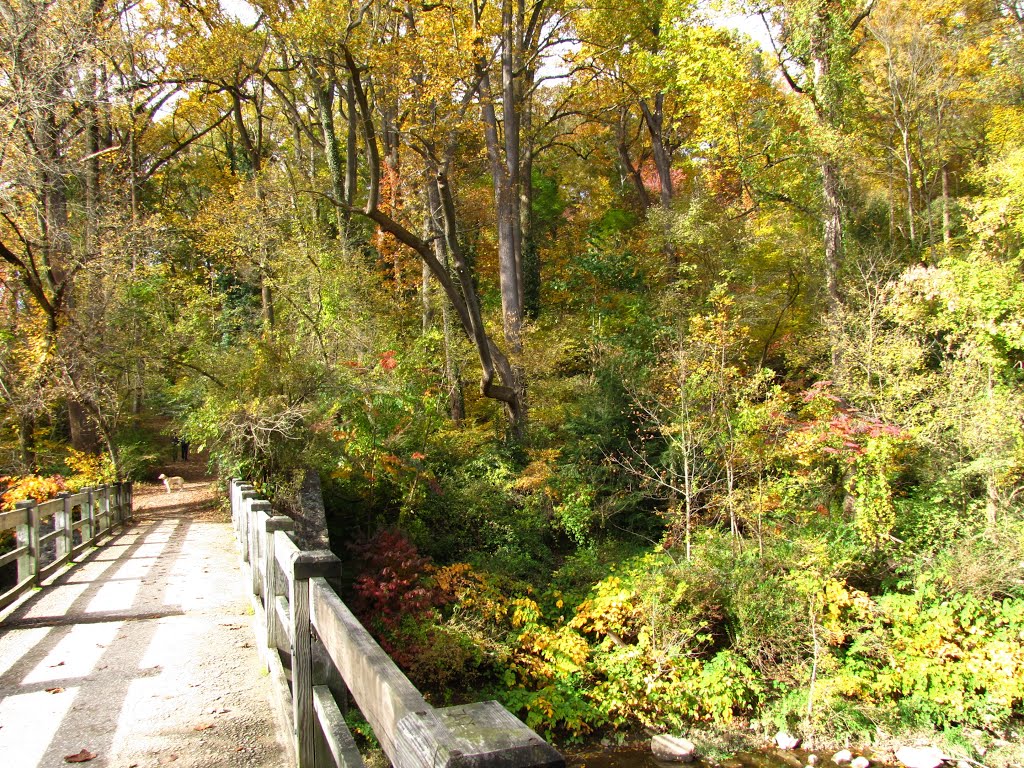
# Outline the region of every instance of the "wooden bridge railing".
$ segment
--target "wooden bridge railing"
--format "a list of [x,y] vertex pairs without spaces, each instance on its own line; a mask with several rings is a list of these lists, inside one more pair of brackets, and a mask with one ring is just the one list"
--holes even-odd
[[132,483],[125,482],[84,489],[76,494],[64,493],[46,502],[25,501],[17,503],[15,510],[0,513],[0,532],[14,529],[16,548],[0,556],[0,568],[17,563],[16,583],[0,595],[0,610],[6,607],[106,534],[115,526],[132,517]]
[[350,694],[370,725],[394,768],[564,768],[563,756],[495,701],[438,709],[432,708],[347,608],[329,582],[340,577],[340,563],[332,552],[300,550],[292,537],[293,521],[285,516],[273,516],[269,502],[259,499],[252,486],[233,479],[230,486],[232,516],[254,595],[258,597],[265,626],[270,672],[278,668],[286,680],[290,669],[290,720],[298,768],[362,768],[362,760],[341,714]]

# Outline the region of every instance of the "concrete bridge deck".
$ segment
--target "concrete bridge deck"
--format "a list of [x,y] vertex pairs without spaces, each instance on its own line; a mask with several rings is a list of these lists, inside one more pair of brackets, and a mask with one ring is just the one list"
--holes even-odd
[[239,567],[229,513],[222,510],[209,483],[188,483],[183,492],[167,495],[162,487],[135,486],[135,521],[35,592],[0,616],[0,764],[14,768],[54,768],[68,764],[64,757],[85,752],[88,766],[117,768],[245,766],[285,768],[291,764],[283,724],[272,704],[271,683],[260,662],[252,627],[252,610]]

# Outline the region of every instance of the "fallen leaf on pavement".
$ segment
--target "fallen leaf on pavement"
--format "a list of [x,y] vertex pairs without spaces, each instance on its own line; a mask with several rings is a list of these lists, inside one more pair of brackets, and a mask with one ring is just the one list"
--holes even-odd
[[97,755],[88,751],[89,750],[83,748],[79,753],[65,756],[63,761],[70,763],[78,763],[90,761],[96,758]]
[[62,687],[54,687],[45,689],[45,692],[53,694],[62,693],[65,689]]
[[193,731],[202,731],[216,727],[211,723],[200,723],[193,727]]

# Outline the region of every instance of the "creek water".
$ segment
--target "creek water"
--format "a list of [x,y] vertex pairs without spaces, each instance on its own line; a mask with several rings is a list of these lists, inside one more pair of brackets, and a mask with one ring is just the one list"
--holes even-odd
[[[738,752],[722,760],[712,761],[699,758],[685,766],[678,763],[669,763],[656,760],[647,746],[630,746],[595,750],[566,755],[567,768],[800,768],[807,765],[806,758],[810,753],[804,750],[798,750],[783,752],[773,749],[755,750]],[[823,760],[819,767],[828,761]],[[836,768],[830,764],[830,768]]]

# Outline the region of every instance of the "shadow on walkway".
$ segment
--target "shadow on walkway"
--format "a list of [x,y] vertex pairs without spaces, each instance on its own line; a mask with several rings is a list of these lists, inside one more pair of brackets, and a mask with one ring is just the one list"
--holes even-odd
[[63,756],[86,750],[97,755],[89,766],[274,766],[287,765],[270,704],[268,679],[262,674],[250,628],[250,611],[238,567],[230,523],[212,520],[208,510],[193,516],[187,506],[150,497],[135,521],[7,614],[0,624],[0,751],[4,764],[24,768],[64,765]]

